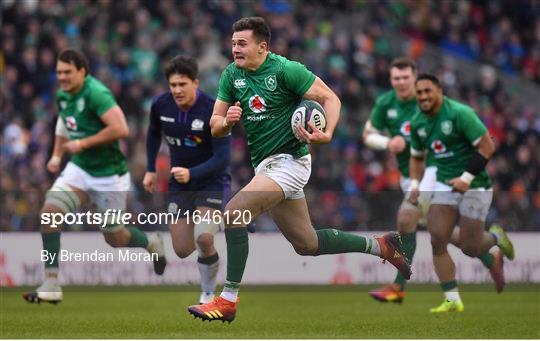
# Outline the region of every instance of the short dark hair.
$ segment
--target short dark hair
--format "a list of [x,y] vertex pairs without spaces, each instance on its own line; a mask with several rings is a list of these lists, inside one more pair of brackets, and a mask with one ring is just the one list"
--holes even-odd
[[198,75],[198,66],[195,58],[187,56],[181,55],[177,55],[168,62],[165,68],[165,74],[168,82],[171,75],[176,74],[184,75],[193,80],[197,79]]
[[89,74],[89,66],[88,61],[85,55],[81,52],[77,50],[69,48],[61,50],[57,58],[57,60],[70,64],[73,63],[78,71],[82,68],[85,69],[85,76]]
[[233,27],[233,32],[237,32],[247,30],[252,30],[254,36],[259,42],[264,41],[268,44],[270,44],[271,36],[271,32],[269,27],[265,21],[262,17],[246,17],[240,19],[233,24],[232,29]]
[[442,88],[439,80],[435,75],[427,73],[421,73],[417,78],[415,82],[415,86],[419,81],[424,80],[429,80],[439,88]]
[[390,69],[395,68],[393,67],[400,69],[400,70],[408,68],[412,69],[413,73],[416,73],[417,69],[416,63],[413,59],[406,57],[398,57],[393,60],[390,65]]

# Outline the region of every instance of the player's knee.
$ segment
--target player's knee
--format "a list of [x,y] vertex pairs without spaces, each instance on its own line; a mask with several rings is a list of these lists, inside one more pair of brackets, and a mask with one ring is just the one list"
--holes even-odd
[[208,233],[204,233],[199,236],[196,242],[198,247],[203,253],[207,253],[213,246],[214,244],[214,240],[213,235]]
[[81,205],[81,201],[77,194],[73,191],[66,187],[55,184],[46,194],[45,202],[41,210],[42,213],[65,213],[74,211]]
[[103,231],[104,238],[108,245],[116,248],[119,247],[124,247],[128,246],[131,238],[131,235],[125,227],[121,226],[114,230],[109,229],[108,231]]
[[419,217],[418,210],[416,207],[409,203],[413,207],[409,207],[402,205],[398,213],[397,226],[399,232],[404,233],[411,233],[416,230],[417,222]]
[[182,259],[186,258],[192,254],[194,250],[194,248],[189,248],[178,246],[173,245],[173,250],[174,248],[175,253],[178,257]]
[[106,238],[105,241],[106,239],[107,244],[111,246],[112,247],[120,247],[124,245],[120,245],[120,242],[116,239],[110,239]]
[[312,256],[316,254],[318,246],[317,244],[299,242],[301,243],[293,243],[293,247],[295,251],[298,255],[305,256]]
[[40,214],[51,213],[64,213],[61,209],[53,205],[51,205],[47,203],[46,203],[41,207],[40,212]]
[[440,255],[446,252],[447,250],[447,243],[442,240],[442,239],[432,235],[431,238],[432,251],[433,255]]
[[473,245],[463,245],[461,249],[464,254],[470,257],[476,257],[480,256],[481,252],[480,247]]
[[175,250],[176,255],[180,258],[182,259],[186,258],[191,255],[192,251],[179,250]]
[[416,221],[413,221],[413,219],[409,219],[409,217],[405,218],[403,218],[398,220],[397,224],[397,228],[400,233],[411,233],[415,231],[416,229]]
[[126,247],[129,241],[125,241],[121,238],[118,237],[113,234],[105,234],[105,240],[109,246],[117,248],[118,247]]

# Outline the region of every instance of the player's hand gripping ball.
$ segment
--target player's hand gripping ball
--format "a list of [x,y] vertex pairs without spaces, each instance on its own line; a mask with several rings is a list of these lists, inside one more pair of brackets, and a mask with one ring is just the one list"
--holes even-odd
[[323,108],[318,102],[311,100],[303,100],[298,106],[295,110],[292,116],[291,121],[291,127],[295,135],[298,140],[303,141],[296,132],[295,127],[299,125],[303,126],[310,134],[313,130],[309,127],[308,123],[310,123],[318,129],[324,132],[326,127],[326,117],[325,112]]

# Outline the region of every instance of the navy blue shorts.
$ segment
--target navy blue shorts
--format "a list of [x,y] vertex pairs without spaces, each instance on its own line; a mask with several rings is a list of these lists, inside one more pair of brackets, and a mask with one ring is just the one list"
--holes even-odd
[[172,182],[169,183],[168,200],[168,212],[176,214],[180,209],[182,214],[189,212],[191,215],[196,209],[196,207],[206,207],[221,210],[224,208],[228,195],[230,186],[229,182],[217,181],[211,182],[198,188],[197,190],[185,189]]

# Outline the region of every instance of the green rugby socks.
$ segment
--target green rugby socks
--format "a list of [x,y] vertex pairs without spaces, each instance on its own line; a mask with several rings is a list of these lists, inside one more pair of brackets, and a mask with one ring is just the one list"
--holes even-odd
[[[416,248],[416,231],[411,233],[402,233],[401,238],[403,250],[405,255],[411,264]],[[404,289],[406,282],[405,278],[398,272],[394,281],[394,283],[399,285],[402,291]]]
[[368,253],[376,255],[380,255],[380,251],[378,243],[374,238],[368,238],[345,232],[335,229],[324,229],[316,231],[318,239],[318,248],[315,255],[331,254],[348,253],[353,252]]
[[43,249],[48,252],[49,258],[53,261],[45,261],[45,270],[51,270],[58,269],[59,265],[58,266],[58,262],[60,247],[60,232],[54,232],[50,233],[42,233]]
[[149,242],[146,233],[135,227],[127,227],[131,234],[131,237],[127,247],[136,247],[147,248]]
[[226,283],[220,296],[229,301],[236,302],[240,285],[247,261],[249,250],[249,241],[247,229],[246,227],[225,228],[225,234],[227,245],[227,270]]

